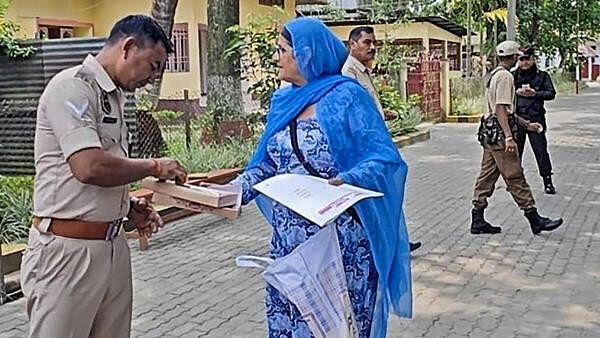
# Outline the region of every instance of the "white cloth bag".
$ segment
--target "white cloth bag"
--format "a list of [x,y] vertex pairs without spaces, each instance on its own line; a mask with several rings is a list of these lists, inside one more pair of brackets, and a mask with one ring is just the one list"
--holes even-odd
[[236,264],[240,267],[253,267],[266,269],[262,275],[267,283],[275,288],[297,307],[313,334],[317,338],[354,338],[358,336],[348,289],[335,225],[328,225],[296,248],[287,256],[274,260],[269,258],[245,255],[236,258]]

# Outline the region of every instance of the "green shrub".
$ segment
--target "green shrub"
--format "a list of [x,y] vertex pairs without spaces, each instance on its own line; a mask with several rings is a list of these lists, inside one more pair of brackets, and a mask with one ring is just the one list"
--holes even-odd
[[0,243],[4,244],[19,241],[27,237],[31,224],[33,208],[33,177],[0,177]]
[[386,124],[392,136],[398,136],[415,130],[416,126],[421,122],[421,112],[419,107],[420,99],[417,94],[410,96],[408,100],[404,100],[399,93],[393,86],[380,82],[376,82],[379,98],[383,108],[391,111],[396,114],[396,118],[386,121]]
[[219,169],[241,167],[245,166],[251,155],[256,144],[256,139],[250,139],[244,140],[236,138],[232,138],[225,141],[206,144],[201,143],[197,134],[192,134],[189,151],[185,143],[185,133],[182,127],[163,128],[163,134],[167,143],[167,156],[178,160],[190,173],[197,172],[206,172]]
[[[575,75],[573,73],[569,73],[559,72],[554,71],[549,73],[552,79],[556,92],[560,94],[571,94],[575,93],[575,78],[574,80]],[[586,87],[585,83],[582,81],[579,82],[579,88],[582,89]]]
[[21,27],[13,21],[7,20],[5,16],[8,10],[11,0],[0,0],[0,55],[4,55],[13,59],[25,58],[34,54],[36,50],[32,46],[26,47],[21,46],[17,37]]
[[485,93],[485,88],[484,79],[480,77],[473,77],[471,78],[457,78],[451,79],[451,104],[452,110],[450,115],[476,115],[484,113],[485,103],[484,97]]

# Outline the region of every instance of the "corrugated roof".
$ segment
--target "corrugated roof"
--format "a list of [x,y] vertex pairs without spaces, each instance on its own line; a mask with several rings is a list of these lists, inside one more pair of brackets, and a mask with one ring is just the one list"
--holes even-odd
[[[467,29],[460,25],[445,18],[437,16],[428,16],[426,17],[415,17],[407,19],[413,22],[425,22],[430,23],[455,35],[461,37],[467,35]],[[370,25],[379,24],[382,22],[374,22],[369,20],[361,19],[356,20],[350,20],[334,21],[324,22],[329,26],[349,26]]]
[[443,17],[437,16],[428,16],[424,17],[417,17],[410,19],[416,22],[428,22],[441,28],[455,35],[463,37],[467,35],[467,29],[464,27],[458,24]]

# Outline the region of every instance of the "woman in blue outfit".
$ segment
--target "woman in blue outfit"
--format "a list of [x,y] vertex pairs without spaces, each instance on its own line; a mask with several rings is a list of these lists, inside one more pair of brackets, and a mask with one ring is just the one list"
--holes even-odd
[[[288,255],[299,245],[319,231],[319,227],[285,207],[258,194],[252,186],[272,176],[287,173],[316,175],[329,179],[332,185],[346,183],[384,193],[384,197],[365,200],[358,203],[352,212],[347,212],[335,220],[349,292],[360,337],[385,337],[389,310],[403,317],[410,317],[412,313],[410,259],[407,234],[402,208],[407,167],[393,143],[372,99],[366,91],[355,81],[339,75],[347,54],[344,44],[319,20],[307,18],[290,20],[282,30],[277,43],[279,79],[293,84],[274,92],[266,126],[255,153],[245,171],[235,182],[243,187],[243,204],[256,198],[258,207],[272,226],[271,257],[275,259]],[[301,317],[297,308],[275,289],[267,285],[266,308],[269,337],[307,338],[312,336],[306,323]],[[291,144],[297,140],[296,152]]]

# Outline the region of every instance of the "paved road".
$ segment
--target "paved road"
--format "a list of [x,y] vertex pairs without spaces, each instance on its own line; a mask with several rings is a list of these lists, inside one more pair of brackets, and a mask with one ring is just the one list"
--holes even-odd
[[[425,242],[413,259],[415,311],[412,321],[393,318],[390,322],[388,337],[600,337],[600,140],[600,89],[592,89],[577,97],[562,97],[551,105],[549,119],[550,150],[555,166],[555,180],[559,194],[555,196],[544,195],[530,148],[525,155],[526,175],[532,185],[541,214],[566,218],[566,225],[551,234],[533,237],[526,221],[500,182],[488,212],[489,220],[504,227],[503,234],[475,236],[468,234],[470,200],[481,151],[475,140],[475,125],[437,125],[432,127],[432,140],[402,149],[410,167],[406,207],[412,239]],[[132,241],[135,297],[133,337],[208,337],[253,338],[266,336],[263,309],[263,281],[257,272],[234,268],[233,258],[244,253],[266,254],[270,230],[252,206],[245,209],[243,217],[235,221],[224,221],[212,216],[201,215],[173,224],[153,240],[149,251],[140,252]],[[20,300],[0,307],[0,337],[24,337],[27,329],[24,302]]]

